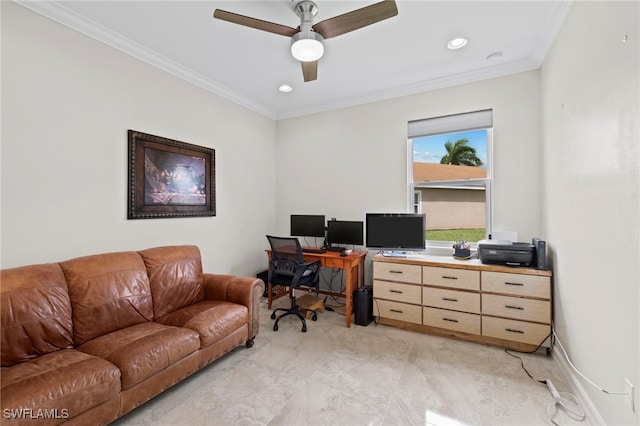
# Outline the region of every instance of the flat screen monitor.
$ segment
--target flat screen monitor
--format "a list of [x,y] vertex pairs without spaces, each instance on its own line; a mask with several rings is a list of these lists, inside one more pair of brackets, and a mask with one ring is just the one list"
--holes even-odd
[[332,220],[327,222],[327,242],[330,244],[342,244],[363,245],[364,242],[363,237],[363,221],[346,221]]
[[325,237],[325,215],[291,215],[290,220],[290,236],[313,237]]
[[426,214],[398,213],[366,213],[366,247],[371,249],[386,250],[421,250],[425,249]]

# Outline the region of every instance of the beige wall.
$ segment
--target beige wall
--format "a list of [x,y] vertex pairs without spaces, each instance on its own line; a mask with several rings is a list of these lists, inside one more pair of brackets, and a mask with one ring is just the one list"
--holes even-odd
[[[2,53],[1,258],[2,267],[54,261],[98,252],[139,249],[166,244],[196,244],[201,248],[205,269],[211,272],[253,274],[264,266],[265,233],[273,231],[275,180],[274,170],[275,128],[274,122],[26,9],[12,2],[2,1],[0,5],[2,14]],[[217,216],[205,218],[127,220],[127,129],[132,129],[216,149]]]
[[[518,230],[520,239],[527,241],[541,235],[540,216],[540,181],[537,177],[541,175],[540,152],[540,104],[538,71],[533,71],[424,93],[301,117],[277,121],[276,168],[276,219],[278,232],[288,232],[288,216],[293,213],[323,214],[345,220],[364,220],[366,212],[406,212],[413,201],[408,198],[407,175],[407,122],[413,120],[492,108],[494,121],[494,180],[493,184],[494,212],[494,230]],[[307,198],[299,194],[313,194]]]
[[554,276],[554,313],[555,329],[577,368],[600,387],[612,392],[625,392],[624,379],[628,377],[635,386],[635,413],[626,405],[624,395],[608,395],[579,378],[575,378],[599,414],[598,422],[611,425],[640,425],[640,401],[638,389],[640,385],[640,265],[640,52],[640,11],[638,2],[594,1],[576,1],[541,69],[543,144],[543,216],[544,234],[548,240]]

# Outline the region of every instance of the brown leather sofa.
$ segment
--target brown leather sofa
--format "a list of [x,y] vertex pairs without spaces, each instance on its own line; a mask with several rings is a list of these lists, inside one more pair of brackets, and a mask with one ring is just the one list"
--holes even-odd
[[34,265],[2,270],[0,278],[1,364],[0,368],[2,425],[107,424],[137,407],[226,353],[242,345],[251,347],[258,332],[258,305],[265,286],[259,279],[203,273],[199,249],[194,246],[169,246],[145,250],[92,255],[57,263]]

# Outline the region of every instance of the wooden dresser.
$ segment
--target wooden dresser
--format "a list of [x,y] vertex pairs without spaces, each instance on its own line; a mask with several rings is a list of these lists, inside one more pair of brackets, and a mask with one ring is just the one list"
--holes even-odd
[[373,258],[373,313],[378,319],[378,323],[410,330],[450,337],[522,351],[534,351],[540,344],[543,349],[550,347],[550,340],[552,312],[551,271],[532,268],[482,264],[479,260],[460,260],[439,256],[418,256],[403,258],[385,257],[378,255]]

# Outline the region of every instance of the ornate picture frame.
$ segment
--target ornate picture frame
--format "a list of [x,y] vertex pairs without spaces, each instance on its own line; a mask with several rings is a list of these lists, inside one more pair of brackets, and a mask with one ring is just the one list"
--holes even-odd
[[216,216],[215,189],[215,149],[195,145],[133,130],[128,130],[128,219],[170,218],[212,216]]

